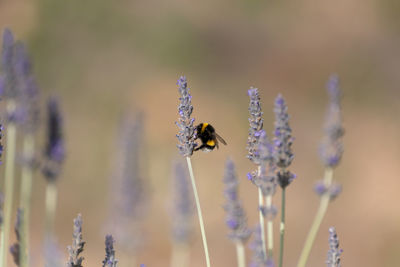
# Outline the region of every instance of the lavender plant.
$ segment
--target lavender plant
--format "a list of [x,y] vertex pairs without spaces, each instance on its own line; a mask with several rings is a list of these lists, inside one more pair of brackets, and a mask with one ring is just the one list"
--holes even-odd
[[102,267],[117,267],[117,264],[118,262],[115,257],[115,252],[113,244],[114,244],[114,240],[112,236],[111,235],[107,235],[105,239],[105,251],[106,253],[105,258],[102,263],[103,263]]
[[45,152],[45,160],[42,172],[47,181],[46,190],[46,207],[45,226],[47,235],[52,235],[57,201],[57,192],[56,181],[60,174],[62,165],[65,158],[65,151],[63,135],[63,122],[57,98],[52,97],[48,100],[47,107],[48,118],[47,123],[47,140]]
[[7,258],[8,254],[7,252],[11,223],[12,203],[13,199],[14,183],[15,160],[16,144],[16,126],[15,122],[16,116],[16,99],[18,96],[18,88],[16,83],[15,58],[15,44],[13,34],[9,29],[5,29],[3,35],[3,40],[1,60],[2,80],[3,94],[7,100],[6,107],[8,123],[6,136],[7,136],[6,143],[7,150],[5,162],[4,203],[4,227],[2,230],[0,249],[0,267],[5,267],[7,263]]
[[279,94],[275,100],[275,105],[274,109],[275,117],[275,121],[274,156],[276,164],[278,168],[277,174],[278,182],[282,190],[281,214],[280,233],[280,244],[279,263],[279,267],[282,267],[283,261],[284,244],[285,224],[285,203],[286,199],[285,195],[286,187],[292,182],[295,177],[296,176],[287,169],[293,160],[294,156],[291,147],[293,142],[292,131],[289,122],[289,116],[287,111],[288,109],[284,98]]
[[339,241],[337,235],[336,230],[334,227],[330,227],[329,230],[329,245],[330,249],[328,250],[326,263],[328,267],[340,267],[341,265],[341,261],[340,257],[343,251],[342,249],[339,249]]
[[108,231],[111,231],[118,240],[121,248],[129,257],[130,265],[135,265],[135,256],[143,241],[142,226],[146,211],[146,204],[147,196],[146,185],[141,168],[144,122],[143,114],[139,113],[135,118],[128,116],[124,117],[121,123],[119,133],[114,166],[114,171],[110,181],[110,188],[112,188],[111,197],[110,216],[108,216]]
[[179,151],[182,156],[186,157],[187,162],[192,184],[197,210],[205,255],[207,267],[210,267],[210,262],[207,242],[206,237],[201,209],[194,176],[190,157],[193,153],[193,151],[196,145],[194,141],[195,139],[194,118],[190,118],[193,111],[193,107],[191,103],[191,97],[187,83],[186,77],[181,76],[177,82],[178,88],[180,95],[180,103],[178,109],[179,117],[176,123],[179,129],[177,136],[178,140],[178,144],[177,146]]
[[267,255],[266,250],[264,220],[264,216],[262,212],[262,209],[264,205],[264,200],[261,187],[260,188],[259,178],[261,174],[261,168],[259,156],[258,152],[259,140],[263,126],[263,122],[261,105],[259,93],[257,88],[251,87],[248,91],[248,95],[250,99],[249,108],[250,117],[249,118],[249,132],[247,142],[247,147],[248,152],[247,156],[253,163],[258,164],[258,168],[257,171],[252,173],[253,174],[248,174],[248,178],[257,186],[258,190],[258,199],[259,221],[261,234],[262,246],[265,259]]
[[83,267],[82,263],[84,259],[80,254],[82,253],[84,249],[85,241],[83,241],[82,234],[82,219],[81,214],[78,214],[77,218],[74,219],[73,235],[73,239],[72,246],[68,246],[68,250],[69,258],[67,264],[68,267]]
[[179,266],[184,267],[189,265],[189,243],[192,232],[193,203],[192,195],[190,192],[190,185],[186,171],[181,163],[176,163],[174,167],[175,173],[173,183],[173,198],[172,222],[172,239],[173,247],[171,261],[171,267]]
[[[33,172],[36,166],[34,157],[35,151],[35,134],[38,128],[39,122],[39,91],[32,73],[32,67],[23,43],[17,43],[15,49],[15,64],[17,84],[20,91],[19,102],[19,118],[16,122],[22,127],[23,137],[23,147],[21,163],[22,163],[21,173],[20,206],[24,210],[23,217],[23,223],[21,227],[22,234],[21,245],[21,251],[23,251],[27,254],[29,251],[29,237],[30,233],[29,229],[30,215],[30,208]],[[21,258],[21,266],[25,267],[27,262],[29,262],[29,255],[27,255],[25,260]]]
[[306,240],[298,263],[298,267],[304,267],[307,261],[317,234],[328,207],[330,201],[337,197],[341,190],[340,186],[333,183],[333,169],[336,168],[340,161],[343,151],[342,138],[344,134],[344,130],[342,125],[340,100],[341,98],[338,76],[332,75],[327,84],[327,88],[330,99],[326,115],[324,131],[325,135],[324,135],[320,149],[320,155],[325,167],[325,171],[323,180],[318,182],[315,188],[316,193],[320,196],[320,204]]
[[238,187],[239,183],[237,177],[234,164],[232,160],[228,159],[226,163],[225,171],[225,175],[223,181],[225,185],[225,190],[224,192],[226,200],[226,203],[224,207],[226,212],[226,224],[231,231],[229,235],[230,239],[235,243],[237,255],[238,266],[243,267],[246,265],[246,261],[244,246],[251,234],[250,230],[247,226],[247,218],[243,207],[238,197]]
[[272,258],[270,258],[266,259],[263,249],[262,244],[261,228],[259,224],[255,229],[254,232],[253,237],[253,241],[250,245],[250,249],[252,250],[253,254],[252,259],[250,265],[250,267],[274,267],[274,263]]
[[62,254],[56,241],[54,237],[55,236],[47,236],[45,240],[44,247],[44,255],[45,267],[63,267],[66,265],[62,263]]
[[14,262],[17,266],[22,266],[21,263],[21,259],[22,259],[26,258],[21,255],[25,253],[21,249],[21,234],[22,226],[23,214],[23,210],[18,208],[17,212],[17,216],[14,229],[16,236],[16,241],[10,248],[10,252],[13,258]]

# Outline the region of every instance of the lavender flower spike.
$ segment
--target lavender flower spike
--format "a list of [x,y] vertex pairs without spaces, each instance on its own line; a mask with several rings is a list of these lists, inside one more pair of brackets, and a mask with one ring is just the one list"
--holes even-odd
[[193,206],[193,197],[190,190],[190,184],[188,175],[184,167],[181,163],[175,163],[175,178],[173,187],[174,193],[174,204],[172,228],[172,236],[174,241],[180,243],[187,243],[190,237],[191,232],[192,228],[192,219],[194,211]]
[[329,230],[329,244],[330,248],[328,251],[326,265],[327,263],[327,267],[339,267],[341,266],[340,261],[340,255],[342,254],[343,250],[339,248],[339,241],[334,227],[330,227]]
[[23,211],[22,209],[18,209],[17,212],[17,218],[15,224],[15,232],[17,241],[10,247],[10,253],[12,254],[14,262],[17,266],[20,266],[21,246],[20,247],[21,237],[21,230],[23,215]]
[[77,218],[74,219],[73,237],[73,241],[72,246],[68,246],[68,249],[69,259],[66,266],[70,267],[82,267],[82,262],[84,258],[80,256],[84,249],[85,241],[83,241],[82,236],[82,219],[81,214],[78,214]]
[[115,251],[113,246],[114,240],[112,236],[111,235],[107,235],[105,241],[105,249],[106,253],[104,261],[101,263],[103,263],[103,267],[117,267],[117,262],[118,262],[115,258]]
[[181,155],[185,157],[189,157],[193,154],[193,150],[196,145],[194,141],[195,137],[194,119],[190,117],[193,111],[193,107],[191,103],[191,99],[192,97],[189,93],[189,89],[187,86],[187,81],[185,76],[181,76],[177,82],[178,88],[180,95],[180,103],[178,109],[180,117],[176,123],[179,129],[177,136],[178,140],[178,144],[177,146]]
[[329,80],[327,84],[327,90],[330,98],[330,102],[328,108],[326,116],[326,120],[324,129],[325,135],[323,138],[320,148],[320,156],[325,166],[332,168],[336,167],[339,163],[343,153],[343,147],[342,138],[344,134],[344,130],[342,125],[341,108],[341,93],[339,85],[339,79],[337,75],[332,75]]
[[271,258],[267,259],[266,260],[262,246],[261,229],[259,225],[255,229],[253,237],[254,236],[253,242],[250,244],[250,248],[253,252],[253,256],[251,262],[249,266],[252,267],[274,267],[274,263],[272,259]]
[[2,53],[1,58],[1,69],[4,74],[3,79],[2,77],[3,83],[3,92],[6,97],[13,99],[15,99],[18,94],[17,93],[16,78],[14,64],[14,58],[15,54],[14,49],[15,43],[14,38],[12,33],[10,29],[5,29],[3,33]]
[[47,180],[51,182],[54,182],[58,176],[61,170],[61,166],[64,160],[65,156],[65,150],[63,136],[63,123],[59,106],[57,98],[50,98],[48,102],[48,118],[47,137],[47,141],[45,153],[46,162],[43,169],[43,173]]
[[294,156],[293,152],[291,147],[293,142],[292,131],[289,122],[288,108],[283,97],[279,94],[275,100],[275,105],[274,109],[275,117],[275,129],[274,148],[275,146],[274,154],[276,165],[281,169],[278,173],[278,181],[281,187],[284,188],[292,182],[295,177],[295,175],[286,170],[290,165],[293,160]]
[[237,177],[234,164],[232,160],[228,159],[226,162],[225,175],[223,181],[225,185],[225,189],[224,193],[227,201],[224,207],[226,211],[226,223],[228,227],[231,231],[229,235],[230,238],[235,241],[239,241],[245,243],[251,235],[251,231],[247,228],[247,220],[245,212],[241,202],[239,201],[238,194],[238,187],[239,183]]
[[257,88],[252,87],[248,90],[248,94],[250,98],[249,109],[250,116],[249,119],[249,133],[248,137],[247,146],[248,153],[247,158],[248,158],[255,163],[258,164],[259,158],[257,151],[258,145],[258,141],[260,136],[260,132],[263,127],[263,119],[262,117],[263,113],[261,109],[260,96]]

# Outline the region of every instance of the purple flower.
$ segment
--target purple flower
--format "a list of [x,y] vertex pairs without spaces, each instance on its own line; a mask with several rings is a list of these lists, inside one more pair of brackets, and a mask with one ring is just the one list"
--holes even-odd
[[330,99],[326,115],[324,131],[325,134],[322,140],[320,148],[320,155],[321,159],[326,167],[334,168],[338,165],[342,156],[343,152],[343,147],[342,138],[344,134],[344,129],[342,125],[341,106],[340,102],[341,100],[341,93],[339,85],[339,80],[337,75],[332,75],[329,80],[327,85],[327,89]]
[[84,249],[85,241],[83,241],[82,236],[82,218],[80,214],[78,214],[77,218],[74,219],[73,236],[73,241],[72,246],[68,246],[68,249],[69,259],[66,266],[70,267],[82,267],[82,262],[84,258],[80,256]]
[[253,267],[274,267],[274,263],[272,259],[267,259],[266,255],[264,254],[261,235],[261,229],[259,224],[255,229],[254,232],[253,236],[254,236],[252,243],[250,245],[250,249],[251,249],[253,253],[250,265],[248,266]]
[[58,176],[61,170],[61,166],[64,160],[65,156],[65,151],[63,135],[63,123],[59,107],[58,100],[54,97],[49,99],[48,104],[48,114],[47,137],[47,142],[45,152],[45,157],[46,161],[43,169],[43,173],[47,180],[51,182],[54,182]]
[[340,257],[343,251],[342,249],[339,249],[339,241],[334,227],[330,227],[329,230],[329,245],[330,249],[328,250],[326,263],[328,267],[340,267],[341,265]]
[[231,231],[229,235],[230,238],[235,241],[239,241],[245,243],[251,235],[251,231],[247,228],[247,220],[245,212],[241,202],[238,197],[238,187],[239,183],[237,177],[234,164],[232,160],[228,159],[226,163],[225,173],[223,181],[225,185],[225,190],[224,192],[226,200],[226,204],[224,206],[226,213],[226,223],[228,227]]
[[194,119],[190,117],[193,111],[193,107],[191,103],[191,96],[188,91],[190,90],[187,86],[187,81],[185,76],[181,76],[177,82],[178,88],[180,95],[180,103],[178,109],[179,117],[176,123],[179,129],[177,136],[178,140],[178,149],[181,155],[187,157],[191,156],[196,145],[194,141],[195,137]]
[[142,244],[142,225],[146,212],[147,205],[146,204],[148,192],[145,178],[143,175],[143,161],[144,125],[144,114],[138,113],[135,118],[128,116],[124,117],[120,124],[116,147],[116,152],[113,170],[110,181],[111,190],[110,199],[110,213],[108,217],[107,227],[107,231],[112,233],[119,242],[121,249],[131,252],[137,250]]
[[293,160],[294,156],[293,152],[291,147],[294,139],[292,136],[292,132],[291,128],[289,124],[289,115],[287,111],[288,110],[287,106],[283,97],[279,94],[275,100],[275,104],[274,111],[275,115],[274,148],[275,146],[274,153],[275,163],[280,169],[278,173],[278,182],[282,189],[283,188],[287,187],[293,180],[296,176],[287,170]]
[[111,235],[107,235],[105,239],[105,249],[106,253],[105,258],[102,263],[103,263],[103,267],[117,267],[117,265],[118,261],[115,258],[115,251],[113,246],[114,242],[114,240],[112,236]]
[[260,98],[259,93],[257,88],[252,87],[248,90],[248,94],[250,98],[249,109],[250,116],[249,119],[249,133],[247,143],[247,147],[248,153],[247,158],[256,163],[257,165],[259,155],[257,154],[258,142],[263,126],[263,119],[262,117],[263,113],[261,107]]
[[320,196],[321,196],[328,193],[330,200],[334,200],[341,192],[342,190],[342,186],[337,184],[332,184],[329,186],[326,185],[323,180],[319,180],[314,187],[314,191]]
[[62,260],[61,260],[63,256],[55,240],[52,236],[48,236],[45,240],[44,248],[45,260],[45,267],[61,267],[65,266],[62,262]]
[[172,221],[172,237],[175,242],[184,243],[188,242],[192,229],[192,219],[194,210],[193,207],[193,197],[190,188],[190,184],[187,172],[183,165],[180,163],[175,163],[175,171],[173,187],[173,194],[174,200],[173,204]]
[[20,123],[25,133],[29,134],[33,134],[37,130],[39,123],[39,90],[32,72],[32,69],[30,60],[23,44],[18,42],[15,46],[15,62],[14,64],[16,76],[16,82],[21,94],[19,94],[17,101],[18,101],[16,110],[14,115],[10,116],[17,122]]
[[11,246],[10,247],[10,253],[12,254],[14,262],[17,266],[20,266],[20,256],[21,250],[20,252],[21,233],[22,231],[21,226],[22,228],[23,211],[20,207],[17,211],[17,216],[14,230],[16,235],[16,239],[17,241]]

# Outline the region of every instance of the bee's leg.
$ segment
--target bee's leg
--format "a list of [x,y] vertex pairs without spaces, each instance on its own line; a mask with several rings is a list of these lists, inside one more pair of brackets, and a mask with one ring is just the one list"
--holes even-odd
[[203,144],[202,145],[194,149],[194,151],[197,151],[204,148],[204,147],[207,145]]

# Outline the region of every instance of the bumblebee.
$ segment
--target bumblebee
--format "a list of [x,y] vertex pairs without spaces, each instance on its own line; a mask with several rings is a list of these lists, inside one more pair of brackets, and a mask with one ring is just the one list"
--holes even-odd
[[219,142],[220,142],[225,145],[227,145],[227,144],[223,138],[217,134],[213,126],[208,123],[200,123],[200,124],[196,126],[196,130],[197,134],[196,139],[200,139],[202,143],[199,147],[195,148],[194,151],[203,150],[204,152],[208,152],[212,151],[215,147],[219,148]]

